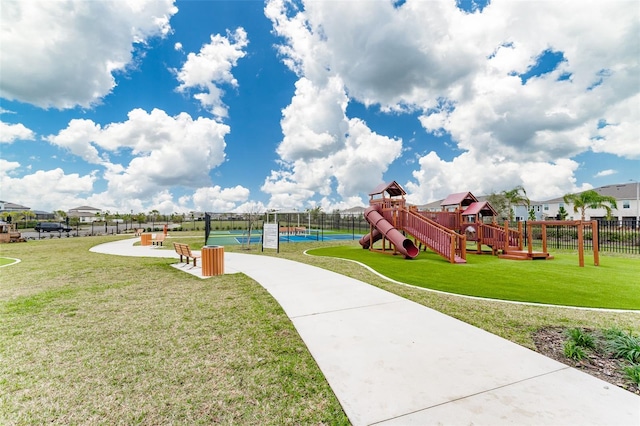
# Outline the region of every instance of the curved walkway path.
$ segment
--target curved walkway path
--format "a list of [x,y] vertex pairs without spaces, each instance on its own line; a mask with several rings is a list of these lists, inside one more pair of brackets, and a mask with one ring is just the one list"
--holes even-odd
[[[277,300],[291,320],[319,366],[353,425],[503,425],[640,425],[640,397],[622,389],[485,331],[360,281],[313,266],[275,257],[225,252],[225,273],[242,272],[258,282]],[[91,251],[119,255],[153,257],[178,257],[173,251],[132,245],[140,239],[130,239],[95,246]],[[199,268],[177,263],[177,266],[197,276]]]

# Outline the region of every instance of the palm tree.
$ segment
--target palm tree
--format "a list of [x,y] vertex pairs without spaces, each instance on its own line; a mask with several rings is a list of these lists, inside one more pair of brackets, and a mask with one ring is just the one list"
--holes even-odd
[[149,212],[149,214],[152,219],[152,227],[151,232],[154,232],[155,230],[155,222],[160,212],[156,209],[154,209]]
[[109,210],[105,210],[107,211],[103,212],[103,217],[105,224],[105,234],[108,233],[108,222],[111,218],[111,214]]
[[[35,213],[32,212],[28,210],[25,210],[20,213],[24,219],[25,223],[25,230],[28,226],[28,221],[32,218],[36,216]],[[17,228],[17,223],[16,226]]]
[[590,190],[575,194],[566,194],[563,198],[565,203],[569,204],[573,204],[573,209],[574,213],[578,213],[579,210],[581,214],[581,220],[585,221],[585,210],[588,208],[594,209],[603,208],[607,211],[607,218],[610,218],[612,209],[613,208],[617,209],[616,198],[609,196],[604,196],[598,193],[594,190]]
[[504,196],[507,201],[509,213],[509,221],[512,222],[513,220],[514,212],[512,207],[519,205],[526,205],[528,211],[530,207],[530,201],[526,194],[526,191],[523,186],[519,185],[514,188],[508,191],[502,191],[502,195]]
[[61,210],[57,210],[54,212],[56,216],[60,221],[64,221],[66,219],[67,215],[67,214],[65,211]]

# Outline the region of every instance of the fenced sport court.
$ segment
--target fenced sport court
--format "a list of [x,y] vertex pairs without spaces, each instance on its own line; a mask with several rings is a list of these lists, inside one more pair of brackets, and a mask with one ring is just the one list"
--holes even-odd
[[[294,235],[290,234],[282,233],[279,236],[280,243],[313,242],[325,242],[351,240],[357,240],[361,238],[363,234],[351,233],[352,234],[333,232],[329,230],[315,229],[311,229]],[[260,244],[262,241],[262,234],[261,230],[253,230],[249,238],[247,230],[231,230],[229,231],[212,231],[207,242],[208,245],[222,245],[247,244],[248,241],[251,244]]]

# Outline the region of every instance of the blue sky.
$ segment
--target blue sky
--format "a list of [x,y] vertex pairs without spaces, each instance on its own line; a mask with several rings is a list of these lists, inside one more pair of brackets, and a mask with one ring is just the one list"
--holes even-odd
[[86,204],[113,212],[263,211],[267,209],[344,209],[367,203],[367,193],[381,182],[395,180],[407,189],[409,202],[422,204],[467,190],[479,195],[523,185],[531,199],[539,201],[598,186],[640,180],[640,12],[636,1],[591,2],[479,1],[176,1],[2,1],[0,38],[0,199],[40,210],[65,210]]

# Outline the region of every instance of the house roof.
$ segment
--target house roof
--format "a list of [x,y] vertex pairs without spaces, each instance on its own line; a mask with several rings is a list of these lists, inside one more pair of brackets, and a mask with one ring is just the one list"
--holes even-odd
[[[592,189],[602,196],[609,196],[619,200],[633,200],[637,198],[638,194],[638,183],[632,181],[632,183],[608,185]],[[559,197],[545,201],[545,203],[555,203],[564,201],[564,197]],[[582,191],[577,194],[580,194],[587,191]]]
[[487,201],[475,202],[469,205],[461,215],[475,215],[481,212],[485,216],[497,216],[497,212],[493,208]]
[[386,192],[392,197],[397,196],[402,196],[407,195],[405,191],[396,181],[392,181],[392,182],[380,184],[371,192],[370,191],[369,196],[377,195]]
[[4,210],[32,210],[28,207],[21,205],[9,202],[4,201],[0,201],[0,203],[4,203]]
[[100,209],[89,206],[82,206],[74,208],[73,208],[68,211],[72,211],[87,210],[100,211]]
[[342,213],[363,213],[365,209],[365,207],[356,206],[342,211]]
[[459,193],[451,194],[441,202],[440,206],[448,206],[459,205],[465,200],[470,200],[473,202],[478,202],[477,198],[469,192],[463,192]]

